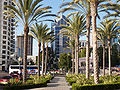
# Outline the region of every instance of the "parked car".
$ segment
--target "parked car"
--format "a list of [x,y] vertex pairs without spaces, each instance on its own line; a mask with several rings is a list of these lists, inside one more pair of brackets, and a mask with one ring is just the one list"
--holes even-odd
[[8,84],[9,80],[13,77],[11,76],[4,76],[4,78],[3,76],[1,80],[0,78],[0,84]]

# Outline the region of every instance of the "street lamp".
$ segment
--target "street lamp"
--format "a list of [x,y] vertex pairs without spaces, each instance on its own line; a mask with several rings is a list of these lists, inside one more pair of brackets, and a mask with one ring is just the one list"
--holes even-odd
[[18,58],[19,64],[19,71],[20,69],[19,76],[19,80],[20,78],[21,71],[20,67],[20,63],[22,60],[22,58],[20,57]]

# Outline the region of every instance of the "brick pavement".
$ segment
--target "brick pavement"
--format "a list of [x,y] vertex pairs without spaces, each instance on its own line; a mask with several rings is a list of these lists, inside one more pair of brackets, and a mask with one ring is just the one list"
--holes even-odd
[[51,82],[47,84],[49,86],[40,88],[28,89],[31,90],[72,90],[72,87],[70,85],[69,87],[66,81],[64,76],[55,76],[53,80],[51,80]]

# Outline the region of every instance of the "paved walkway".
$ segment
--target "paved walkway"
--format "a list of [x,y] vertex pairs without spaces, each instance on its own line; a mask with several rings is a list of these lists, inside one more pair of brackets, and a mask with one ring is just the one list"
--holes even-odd
[[54,77],[54,78],[51,82],[47,84],[49,86],[40,88],[28,89],[31,90],[72,90],[72,87],[70,85],[69,87],[66,81],[64,76],[58,76]]

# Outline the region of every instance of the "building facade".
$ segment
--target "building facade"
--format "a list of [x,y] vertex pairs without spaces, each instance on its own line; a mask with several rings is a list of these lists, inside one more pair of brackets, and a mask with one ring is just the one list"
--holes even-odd
[[52,23],[51,28],[52,31],[54,31],[55,39],[55,40],[52,44],[53,51],[54,51],[57,56],[58,59],[60,55],[60,54],[64,52],[68,53],[69,52],[71,51],[67,48],[66,40],[67,41],[70,39],[66,36],[63,37],[63,34],[58,35],[58,34],[62,28],[60,25],[64,24],[62,25],[69,25],[64,21],[66,21],[66,17],[63,15],[61,15],[60,18],[55,19],[55,23]]
[[[17,36],[17,48],[16,46],[17,50],[17,56],[23,58],[24,54],[24,35],[19,35],[21,36]],[[32,36],[28,36],[28,40],[27,51],[27,55],[30,55],[31,57],[33,50],[33,37]]]
[[6,5],[13,5],[15,4],[11,1],[13,0],[1,0],[0,3],[0,71],[4,71],[7,70],[9,65],[11,61],[10,59],[10,55],[14,53],[15,51],[15,27],[13,23],[15,22],[15,19],[13,18],[6,18],[7,13],[3,13],[4,10],[8,10],[8,9],[3,7]]

